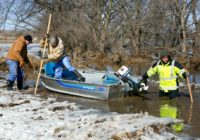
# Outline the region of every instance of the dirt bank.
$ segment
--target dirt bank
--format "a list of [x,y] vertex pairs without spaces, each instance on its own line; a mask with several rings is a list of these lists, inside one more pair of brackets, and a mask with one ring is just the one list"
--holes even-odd
[[[114,52],[106,53],[98,51],[83,50],[79,48],[74,48],[74,50],[68,50],[67,52],[71,59],[73,65],[78,68],[87,68],[85,67],[94,68],[100,70],[105,70],[106,65],[107,66],[111,66],[114,70],[117,70],[120,66],[125,65],[130,66],[130,67],[137,63],[150,63],[154,60],[156,60],[159,58],[159,54],[162,49],[163,51],[163,48],[161,48],[153,50],[148,50],[141,52],[136,56],[131,56],[130,53],[123,49],[116,49]],[[175,49],[173,50],[169,50],[173,57],[177,60],[185,67],[190,69],[199,70],[200,68],[200,57],[198,53],[200,50],[199,48],[194,48],[192,57],[189,58],[187,55],[180,52]],[[33,65],[34,69],[37,70],[39,66],[40,62],[41,48],[40,48],[38,43],[33,44],[29,45],[28,50],[28,55],[32,65]],[[11,44],[6,43],[2,43],[0,46],[1,51],[0,56],[0,69],[6,69],[6,67],[5,58],[8,50]]]

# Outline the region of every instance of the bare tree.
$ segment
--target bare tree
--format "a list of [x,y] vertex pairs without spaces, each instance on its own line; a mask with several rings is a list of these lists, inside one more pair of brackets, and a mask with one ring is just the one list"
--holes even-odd
[[3,29],[7,28],[8,24],[12,24],[13,28],[13,29],[30,30],[38,30],[38,27],[39,23],[37,20],[40,15],[41,11],[43,11],[44,10],[40,8],[31,0],[19,0],[21,1],[15,0],[2,0],[0,3],[1,6],[2,20],[0,24],[0,27]]
[[[135,56],[141,53],[141,50],[148,48],[150,50],[155,47],[176,47],[185,52],[188,44],[187,42],[193,38],[192,34],[197,34],[193,42],[198,42],[199,30],[199,21],[197,12],[199,12],[199,2],[196,0],[131,0],[20,0],[22,1],[14,0],[0,0],[0,9],[2,14],[0,22],[1,28],[6,27],[9,20],[12,20],[15,27],[15,29],[32,30],[36,31],[43,36],[46,32],[46,27],[48,20],[48,14],[51,13],[53,14],[51,30],[50,34],[59,34],[63,39],[67,47],[71,50],[73,50],[78,47],[84,52],[88,50],[96,51],[107,54],[110,53],[115,53],[118,48],[122,47],[126,44],[130,50],[132,56]],[[192,17],[192,23],[190,18],[188,17]]]
[[186,50],[187,39],[187,35],[188,25],[187,27],[188,19],[189,17],[191,12],[190,8],[191,4],[191,1],[184,0],[178,1],[180,0],[171,0],[173,1],[169,1],[169,6],[171,10],[172,10],[174,15],[176,19],[175,21],[179,28],[179,36],[181,47],[182,52],[184,52],[185,54]]
[[199,46],[200,44],[199,40],[200,34],[200,20],[197,16],[197,12],[199,12],[200,2],[196,0],[192,0],[191,2],[192,2],[191,8],[192,14],[193,23],[195,27],[192,31],[193,43],[194,46]]

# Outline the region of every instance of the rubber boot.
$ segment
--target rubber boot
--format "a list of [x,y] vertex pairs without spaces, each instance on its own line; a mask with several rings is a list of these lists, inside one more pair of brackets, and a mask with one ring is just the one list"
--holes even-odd
[[7,90],[10,90],[8,91],[13,90],[14,81],[7,80]]
[[22,90],[23,88],[23,80],[17,80],[17,86],[18,90]]

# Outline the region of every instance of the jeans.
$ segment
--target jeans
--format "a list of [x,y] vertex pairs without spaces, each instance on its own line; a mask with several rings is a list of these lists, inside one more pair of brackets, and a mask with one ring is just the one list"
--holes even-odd
[[69,70],[68,71],[72,72],[76,69],[70,64],[70,60],[69,57],[65,56],[67,57],[65,57],[57,62],[55,66],[55,76],[53,77],[58,78],[62,78],[63,72],[63,67],[65,67]]
[[7,80],[11,81],[15,81],[17,79],[18,80],[22,80],[24,75],[24,73],[23,69],[19,66],[19,62],[13,60],[7,59],[6,62],[8,66],[9,70],[9,72]]

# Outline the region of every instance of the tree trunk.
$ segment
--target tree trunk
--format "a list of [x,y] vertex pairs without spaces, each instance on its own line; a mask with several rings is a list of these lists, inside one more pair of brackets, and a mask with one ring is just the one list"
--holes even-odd
[[133,48],[132,49],[132,55],[134,56],[139,54],[140,50],[140,46],[141,46],[140,42],[141,36],[141,0],[137,0],[136,3],[137,1],[136,6],[136,13],[135,20],[135,24],[134,26],[132,22],[132,34],[131,43]]
[[[180,33],[181,44],[182,52],[185,53],[186,51],[186,22],[185,17],[186,19],[185,15],[186,17],[186,0],[183,0],[182,3],[180,11],[180,20],[181,34]],[[179,0],[177,0],[177,7],[178,5]]]
[[[193,45],[195,46],[200,45],[199,42],[200,31],[198,30],[200,29],[199,20],[197,19],[196,10],[197,6],[196,8],[197,5],[196,0],[192,0],[192,16],[193,22],[195,26],[195,36],[193,42],[194,42]],[[194,36],[193,34],[192,36]]]

